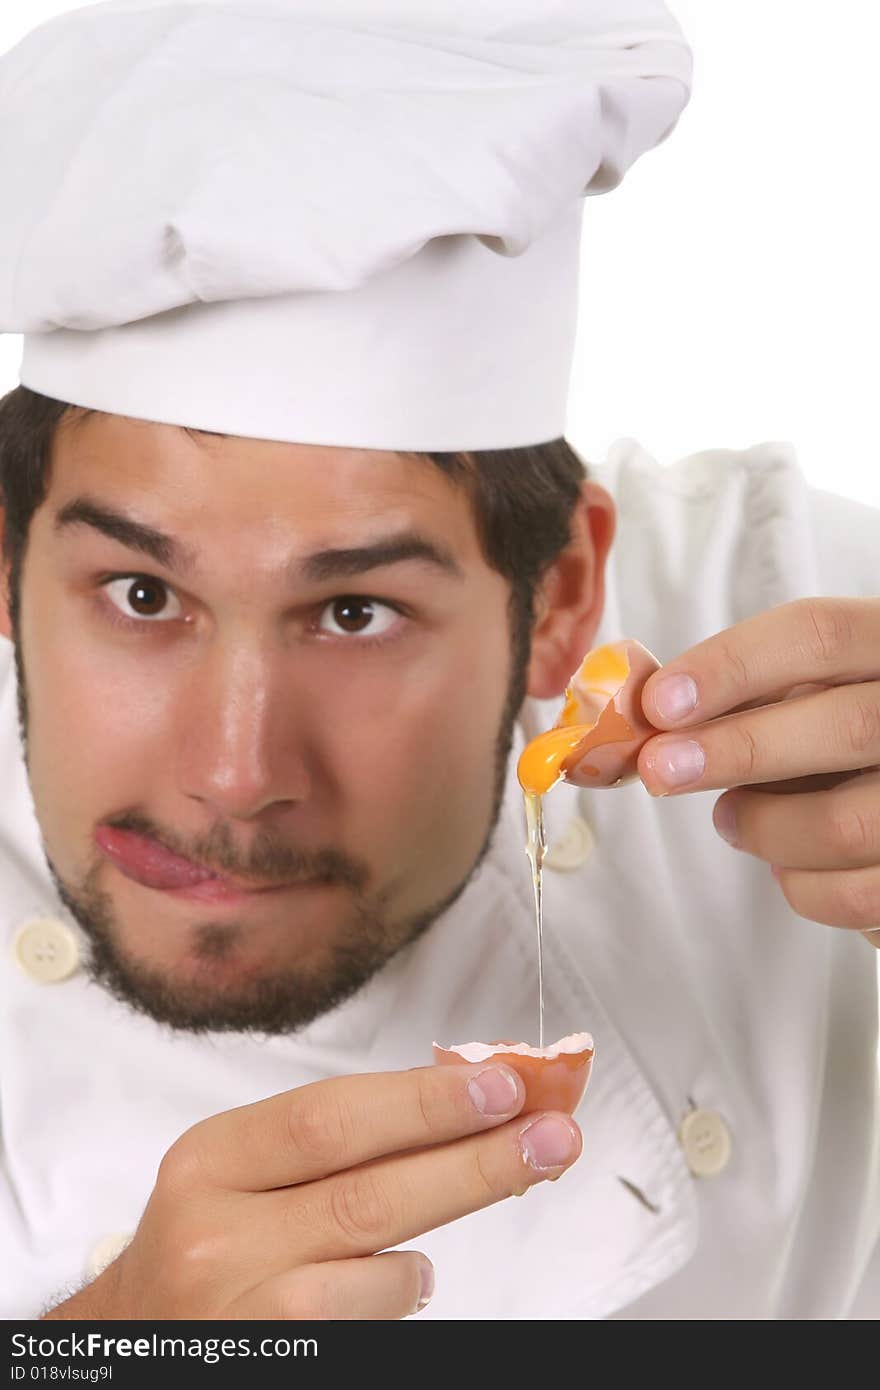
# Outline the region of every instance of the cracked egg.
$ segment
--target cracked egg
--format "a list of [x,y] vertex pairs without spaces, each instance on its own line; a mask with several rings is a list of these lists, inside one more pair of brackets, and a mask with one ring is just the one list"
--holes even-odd
[[641,643],[632,638],[601,646],[588,653],[566,687],[564,706],[553,728],[529,741],[522,753],[516,770],[520,784],[526,794],[541,796],[577,767],[580,785],[608,788],[633,780],[637,775],[637,758],[644,743],[659,732],[644,716],[641,705],[642,690],[649,677],[662,665]]

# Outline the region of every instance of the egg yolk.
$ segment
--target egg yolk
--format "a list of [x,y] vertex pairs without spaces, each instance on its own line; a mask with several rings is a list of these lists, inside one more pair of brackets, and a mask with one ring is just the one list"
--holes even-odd
[[[582,694],[576,694],[571,686],[566,687],[564,707],[554,727],[530,741],[523,750],[517,766],[517,776],[521,787],[526,793],[539,796],[549,791],[562,775],[562,765],[579,744],[595,727],[607,702],[619,692],[630,672],[629,660],[619,644],[610,644],[595,649],[586,656],[573,681],[577,680]],[[589,703],[595,703],[596,717],[589,723],[583,723],[584,695]]]

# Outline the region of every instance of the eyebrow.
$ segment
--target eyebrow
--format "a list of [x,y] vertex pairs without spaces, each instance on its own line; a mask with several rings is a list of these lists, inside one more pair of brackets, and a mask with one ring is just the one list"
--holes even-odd
[[[360,575],[376,568],[407,562],[427,563],[448,576],[463,581],[466,575],[450,549],[414,530],[406,530],[379,537],[366,545],[332,548],[318,551],[291,565],[289,572],[309,583]],[[192,547],[150,525],[136,520],[83,495],[66,504],[55,516],[54,529],[56,535],[72,527],[86,526],[127,547],[149,556],[166,569],[184,575],[193,572],[198,554]]]

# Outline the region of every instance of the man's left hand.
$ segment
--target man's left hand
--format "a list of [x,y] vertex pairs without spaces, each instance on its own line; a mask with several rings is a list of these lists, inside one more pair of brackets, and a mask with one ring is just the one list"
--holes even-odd
[[[639,754],[638,771],[648,791],[656,796],[731,787],[714,805],[714,828],[739,849],[770,862],[789,905],[799,915],[819,923],[859,930],[880,949],[880,598],[803,598],[779,606],[709,637],[657,671],[646,683],[641,701],[646,718],[663,733],[648,740]],[[662,701],[676,692],[696,697],[691,709],[680,699],[678,717]]]

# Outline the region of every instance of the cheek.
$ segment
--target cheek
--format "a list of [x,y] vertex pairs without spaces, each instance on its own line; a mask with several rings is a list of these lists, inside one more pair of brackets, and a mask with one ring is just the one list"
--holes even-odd
[[359,736],[352,740],[345,754],[360,806],[369,808],[370,822],[365,829],[380,853],[388,854],[390,825],[394,824],[393,844],[414,868],[440,865],[451,858],[461,863],[479,848],[492,807],[495,782],[495,744],[506,700],[509,657],[508,645],[496,635],[489,640],[479,633],[462,635],[455,644],[437,644],[426,659],[401,672],[371,700],[361,688],[357,722]]
[[[141,663],[111,661],[88,641],[81,627],[62,621],[60,612],[52,621],[31,625],[22,631],[24,664],[28,698],[28,743],[31,787],[47,838],[52,827],[104,813],[117,797],[119,789],[139,767],[153,779],[157,767],[155,752],[169,694],[159,681],[144,681]],[[149,783],[140,782],[139,791],[147,790]]]

